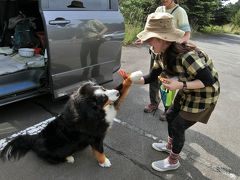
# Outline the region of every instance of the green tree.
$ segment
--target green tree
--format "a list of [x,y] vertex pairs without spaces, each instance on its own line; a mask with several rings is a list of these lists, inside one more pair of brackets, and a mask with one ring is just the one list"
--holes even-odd
[[213,18],[211,22],[212,25],[215,25],[222,26],[226,24],[229,24],[231,21],[231,9],[227,6],[223,6],[223,5],[221,6],[213,12]]
[[233,29],[240,27],[240,10],[238,10],[236,14],[232,17],[231,22],[233,25]]
[[149,12],[149,8],[150,6],[153,2],[153,0],[137,0],[139,1],[133,0],[121,0],[120,5],[120,9],[125,19],[125,23],[133,25],[143,25],[144,22],[146,18],[147,13]]
[[228,8],[229,12],[228,16],[231,17],[233,17],[237,12],[240,8],[240,0],[236,3],[234,4],[229,3],[231,4],[226,5],[226,8]]
[[214,15],[213,12],[215,12],[220,6],[221,8],[221,1],[217,0],[194,0],[196,1],[188,0],[182,0],[181,2],[181,6],[187,11],[190,23],[193,29],[197,30],[201,30],[203,27],[208,26],[210,25],[212,20],[214,19]]
[[[221,26],[227,24],[231,22],[234,26],[234,28],[239,27],[239,18],[240,0],[234,4],[229,4],[223,7],[223,2],[230,0],[175,0],[175,2],[179,3],[186,11],[188,15],[189,21],[192,28],[197,31],[201,30],[211,25],[217,25]],[[143,27],[145,23],[147,15],[155,11],[156,8],[161,4],[161,0],[119,0],[120,5],[120,9],[125,19],[127,35],[125,39],[128,39],[128,43],[129,42],[134,39],[136,35]]]

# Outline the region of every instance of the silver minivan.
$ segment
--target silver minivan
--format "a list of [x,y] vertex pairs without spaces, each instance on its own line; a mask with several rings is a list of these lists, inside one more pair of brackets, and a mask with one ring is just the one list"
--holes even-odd
[[85,0],[81,1],[61,0],[0,0],[0,106],[6,104],[39,95],[45,93],[52,93],[54,98],[58,98],[69,94],[77,88],[82,81],[90,79],[94,79],[100,84],[108,84],[117,81],[117,71],[120,67],[120,62],[124,28],[123,18],[118,7],[118,0]]

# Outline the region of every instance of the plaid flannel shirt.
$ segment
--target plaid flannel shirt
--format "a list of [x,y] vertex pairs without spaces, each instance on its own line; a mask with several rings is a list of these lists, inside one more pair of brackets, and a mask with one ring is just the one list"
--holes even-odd
[[[200,89],[185,89],[187,90],[180,89],[176,96],[179,96],[175,99],[180,99],[181,109],[182,110],[187,112],[196,113],[200,112],[206,109],[212,105],[212,104],[216,104],[220,93],[220,84],[218,80],[218,74],[216,70],[213,65],[212,60],[201,50],[199,55],[196,51],[192,51],[185,54],[180,55],[176,58],[176,62],[175,67],[173,67],[175,73],[178,74],[178,80],[182,82],[183,81],[192,81],[196,79],[195,77],[200,70],[206,68],[204,67],[209,67],[211,73],[215,80],[214,84]],[[152,51],[151,53],[155,58],[155,62],[153,68],[161,68],[163,71],[166,67],[164,64],[160,55],[154,55]]]

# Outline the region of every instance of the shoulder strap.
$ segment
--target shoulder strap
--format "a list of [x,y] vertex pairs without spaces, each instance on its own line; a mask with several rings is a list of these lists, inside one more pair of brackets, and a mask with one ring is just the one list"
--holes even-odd
[[171,12],[170,14],[173,14],[174,12],[179,6],[177,5]]

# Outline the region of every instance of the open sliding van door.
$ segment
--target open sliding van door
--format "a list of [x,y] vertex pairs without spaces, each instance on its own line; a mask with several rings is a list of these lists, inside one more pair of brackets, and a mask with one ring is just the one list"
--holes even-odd
[[80,82],[85,80],[94,79],[101,84],[112,81],[113,77],[113,72],[118,70],[120,67],[120,63],[121,51],[124,29],[123,17],[118,10],[118,0],[89,0],[81,2],[82,1],[60,0],[41,0],[40,3],[42,17],[45,24],[45,33],[46,39],[51,88],[55,98],[63,96],[70,93],[78,87]]

